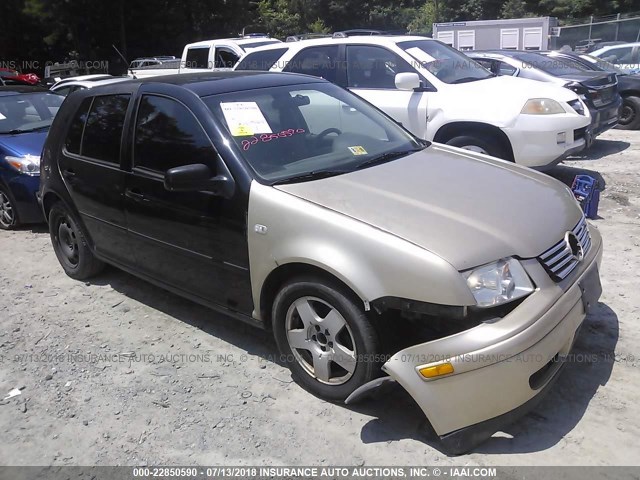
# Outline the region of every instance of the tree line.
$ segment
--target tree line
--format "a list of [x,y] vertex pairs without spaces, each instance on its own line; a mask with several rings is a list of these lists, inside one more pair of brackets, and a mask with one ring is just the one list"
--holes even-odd
[[440,22],[535,16],[556,16],[562,20],[632,11],[637,0],[342,0],[158,0],[1,0],[0,5],[0,62],[35,62],[41,66],[48,62],[75,59],[110,63],[112,72],[125,70],[125,66],[113,49],[114,44],[130,60],[139,56],[180,55],[184,44],[204,39],[238,35],[242,32],[263,32],[279,38],[294,34],[311,32],[322,33],[354,28],[370,28],[430,34],[433,22]]

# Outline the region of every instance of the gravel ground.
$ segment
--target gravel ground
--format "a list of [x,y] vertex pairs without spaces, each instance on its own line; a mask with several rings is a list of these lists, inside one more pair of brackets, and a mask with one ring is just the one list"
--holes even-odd
[[552,175],[570,180],[577,173],[587,170],[607,183],[600,202],[600,218],[594,222],[604,234],[605,250],[601,275],[604,292],[597,310],[587,318],[576,345],[577,361],[569,364],[549,395],[534,411],[463,458],[450,458],[438,451],[419,409],[399,387],[378,400],[347,407],[321,401],[293,383],[287,369],[271,360],[277,349],[269,334],[236,322],[112,268],[88,284],[66,278],[53,253],[47,231],[41,226],[0,234],[0,400],[16,387],[22,394],[0,402],[0,463],[15,465],[155,465],[160,464],[305,465],[639,465],[637,439],[640,435],[640,373],[638,356],[640,341],[638,275],[640,260],[640,133],[615,130],[602,136],[586,154],[553,169]]

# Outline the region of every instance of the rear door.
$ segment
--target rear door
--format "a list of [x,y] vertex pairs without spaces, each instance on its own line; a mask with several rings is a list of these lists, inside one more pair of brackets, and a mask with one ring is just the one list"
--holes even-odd
[[76,112],[68,130],[59,163],[61,174],[84,224],[99,254],[119,263],[127,264],[131,262],[132,256],[127,234],[124,211],[124,190],[125,174],[121,168],[121,142],[127,112],[130,108],[131,93],[126,92],[84,98]]
[[139,104],[132,128],[132,158],[131,171],[126,178],[125,201],[128,226],[136,259],[137,268],[141,273],[190,295],[232,310],[250,314],[252,309],[246,229],[246,207],[238,200],[240,193],[230,200],[207,192],[170,192],[164,188],[164,175],[167,170],[179,166],[198,163],[207,165],[214,176],[221,159],[193,109],[194,102],[202,102],[184,89],[175,90],[171,95],[155,93],[153,84],[140,87]]

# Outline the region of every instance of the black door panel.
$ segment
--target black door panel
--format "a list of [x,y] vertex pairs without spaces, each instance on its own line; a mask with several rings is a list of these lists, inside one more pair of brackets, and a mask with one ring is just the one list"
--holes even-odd
[[253,309],[250,284],[246,235],[246,209],[237,198],[225,199],[208,192],[170,192],[164,188],[164,171],[177,166],[198,163],[207,165],[214,176],[222,161],[194,114],[182,103],[166,97],[154,95],[142,95],[134,127],[133,149],[133,169],[127,175],[124,194],[127,223],[135,255],[137,268],[142,272],[172,286],[227,308],[249,314]]

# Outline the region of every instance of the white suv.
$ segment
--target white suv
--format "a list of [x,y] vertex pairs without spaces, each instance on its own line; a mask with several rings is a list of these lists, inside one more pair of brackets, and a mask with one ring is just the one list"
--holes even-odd
[[591,119],[588,109],[573,91],[556,86],[519,78],[497,77],[463,54],[436,40],[415,36],[349,36],[337,34],[331,38],[315,39],[275,44],[258,48],[245,55],[236,66],[236,70],[284,71],[309,74],[325,78],[356,93],[390,115],[418,137],[472,150],[540,169],[554,165],[570,154],[580,151],[587,146],[588,129]]

